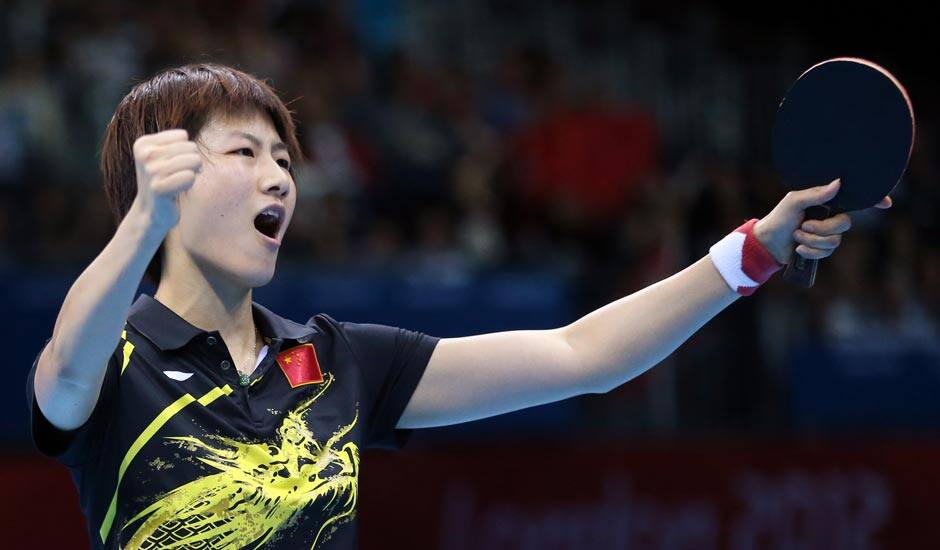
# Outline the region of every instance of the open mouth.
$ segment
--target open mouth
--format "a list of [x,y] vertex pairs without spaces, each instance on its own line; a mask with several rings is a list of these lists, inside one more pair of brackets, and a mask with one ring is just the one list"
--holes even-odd
[[280,228],[283,221],[284,213],[280,210],[276,208],[266,208],[255,217],[254,222],[254,226],[259,232],[272,239],[276,239]]

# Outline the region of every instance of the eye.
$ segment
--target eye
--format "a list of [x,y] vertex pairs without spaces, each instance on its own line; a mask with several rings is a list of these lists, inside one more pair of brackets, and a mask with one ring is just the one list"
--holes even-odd
[[241,154],[242,153],[247,151],[248,155],[254,157],[253,150],[250,148],[245,147],[247,148],[242,148],[232,152]]
[[285,159],[280,159],[276,162],[278,162],[280,166],[286,169],[290,169],[291,164],[289,160]]

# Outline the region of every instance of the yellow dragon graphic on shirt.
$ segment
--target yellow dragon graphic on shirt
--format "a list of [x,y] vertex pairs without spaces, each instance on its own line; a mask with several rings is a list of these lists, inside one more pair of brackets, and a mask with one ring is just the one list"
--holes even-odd
[[352,441],[337,448],[340,439],[353,429],[358,419],[358,409],[351,424],[341,427],[321,446],[304,420],[305,413],[330,386],[334,378],[329,374],[319,390],[287,414],[278,429],[278,443],[246,443],[222,436],[207,436],[221,443],[218,448],[193,437],[167,437],[188,449],[205,451],[205,456],[197,459],[219,471],[175,488],[125,523],[123,529],[145,517],[128,542],[127,549],[182,548],[225,549],[248,547],[259,548],[283,529],[294,525],[302,516],[306,508],[315,503],[323,508],[326,519],[317,532],[310,548],[315,547],[326,529],[352,519],[355,513],[358,494],[359,455],[357,446]]

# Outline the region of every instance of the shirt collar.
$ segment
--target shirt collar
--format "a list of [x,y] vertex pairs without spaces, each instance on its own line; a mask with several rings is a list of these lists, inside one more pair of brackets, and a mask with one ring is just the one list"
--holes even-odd
[[[131,306],[128,316],[128,322],[137,330],[163,351],[181,348],[198,335],[216,331],[205,331],[191,324],[156,299],[146,294],[141,294]],[[281,317],[253,301],[252,310],[260,332],[267,341],[269,338],[294,340],[301,343],[310,341],[317,329]]]

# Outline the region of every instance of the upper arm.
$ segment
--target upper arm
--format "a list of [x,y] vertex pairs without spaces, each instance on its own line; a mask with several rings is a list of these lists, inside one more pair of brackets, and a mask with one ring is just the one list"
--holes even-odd
[[100,396],[103,383],[107,372],[108,359],[98,368],[84,371],[93,373],[90,382],[82,383],[65,377],[63,366],[55,364],[52,349],[52,340],[50,340],[40,354],[33,376],[35,401],[44,417],[54,427],[63,431],[75,430],[87,422],[95,408]]
[[466,422],[551,402],[596,391],[566,339],[564,329],[503,332],[440,340],[398,424],[398,428],[422,428]]

